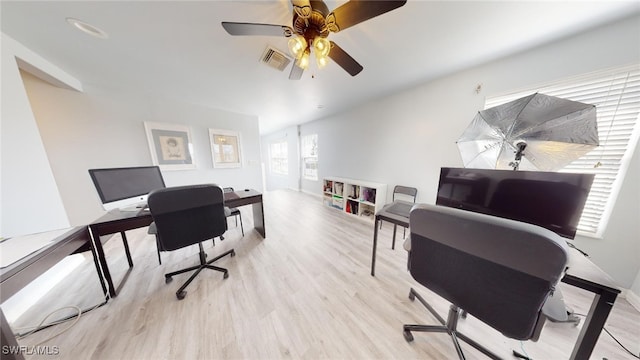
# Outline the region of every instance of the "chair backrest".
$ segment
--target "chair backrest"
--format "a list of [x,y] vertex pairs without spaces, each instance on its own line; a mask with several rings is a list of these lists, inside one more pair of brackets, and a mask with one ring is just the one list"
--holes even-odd
[[511,220],[446,207],[421,204],[414,206],[410,214],[411,244],[409,259],[409,269],[412,276],[420,283],[455,305],[511,338],[523,340],[536,339],[538,322],[544,320],[539,316],[543,305],[566,270],[568,248],[564,239],[544,228]]
[[398,185],[396,185],[393,191],[392,200],[396,201],[396,194],[400,194],[408,196],[413,198],[413,202],[415,203],[417,194],[417,188]]
[[149,194],[147,202],[157,228],[158,239],[163,250],[170,251],[190,245],[222,235],[227,229],[227,225],[224,207],[223,191],[219,186],[212,184],[164,188],[153,191]]

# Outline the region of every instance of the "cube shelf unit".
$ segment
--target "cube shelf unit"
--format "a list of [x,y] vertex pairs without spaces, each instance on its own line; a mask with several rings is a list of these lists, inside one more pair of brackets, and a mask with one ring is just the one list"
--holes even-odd
[[358,180],[335,177],[327,177],[323,179],[323,203],[327,206],[335,208],[350,215],[355,216],[373,221],[375,213],[379,211],[386,203],[387,185],[383,184]]

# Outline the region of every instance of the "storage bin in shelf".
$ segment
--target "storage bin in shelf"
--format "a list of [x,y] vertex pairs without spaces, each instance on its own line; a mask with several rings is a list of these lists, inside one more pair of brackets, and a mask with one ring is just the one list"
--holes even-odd
[[342,197],[335,195],[333,195],[332,202],[332,206],[334,207],[342,210],[344,207],[344,200]]
[[326,193],[323,197],[323,201],[324,205],[328,206],[332,206],[333,202],[332,196],[330,195],[327,196]]
[[375,183],[366,181],[334,177],[327,177],[323,179],[323,204],[333,208],[336,208],[352,216],[360,218],[369,219],[373,221],[375,213],[381,209],[386,202],[386,198],[387,188],[386,184]]

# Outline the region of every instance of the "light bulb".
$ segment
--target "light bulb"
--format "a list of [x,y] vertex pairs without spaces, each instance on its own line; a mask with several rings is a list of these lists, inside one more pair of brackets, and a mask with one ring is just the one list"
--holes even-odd
[[307,51],[305,51],[301,57],[299,59],[297,64],[298,66],[299,67],[305,70],[308,68],[309,62],[309,52]]
[[328,61],[326,57],[320,57],[316,56],[316,61],[319,69],[321,69],[325,67],[327,65]]
[[329,40],[323,37],[318,36],[314,39],[313,43],[314,51],[316,52],[316,56],[319,57],[325,57],[329,55],[331,45],[330,44]]
[[297,36],[290,39],[289,38],[288,45],[289,49],[292,56],[297,59],[300,59],[304,52],[307,47],[307,44],[305,39],[301,36]]

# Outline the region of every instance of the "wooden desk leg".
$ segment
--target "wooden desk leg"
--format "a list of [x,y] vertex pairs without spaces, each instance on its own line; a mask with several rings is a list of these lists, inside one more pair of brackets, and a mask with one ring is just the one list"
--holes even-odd
[[263,238],[266,238],[265,223],[264,219],[263,202],[261,198],[260,202],[254,203],[252,206],[254,224],[254,228],[260,233]]
[[377,246],[378,228],[378,223],[381,222],[377,217],[375,218],[374,227],[373,246],[372,255],[371,272],[371,276],[375,276],[375,271],[376,251]]
[[572,353],[570,359],[574,360],[585,359],[589,359],[600,335],[618,294],[614,292],[603,291],[605,292],[595,295],[594,299],[585,321],[579,335]]
[[132,258],[131,256],[129,247],[125,232],[123,231],[121,232],[120,232],[125,250],[125,251],[129,266],[131,269],[133,266]]

